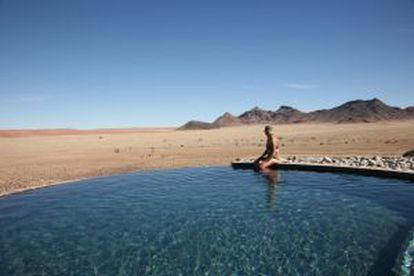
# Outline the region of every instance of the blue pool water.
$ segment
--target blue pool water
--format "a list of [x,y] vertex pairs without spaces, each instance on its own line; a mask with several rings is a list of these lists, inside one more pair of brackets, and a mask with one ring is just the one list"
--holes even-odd
[[407,246],[414,243],[414,184],[406,181],[340,174],[282,171],[262,174],[251,171],[234,170],[227,167],[142,172],[78,182],[0,198],[0,275],[218,275],[262,275],[382,275],[409,273],[412,253]]

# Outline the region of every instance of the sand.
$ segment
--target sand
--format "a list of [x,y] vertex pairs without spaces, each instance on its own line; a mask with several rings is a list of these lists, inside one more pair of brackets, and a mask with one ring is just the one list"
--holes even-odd
[[[0,196],[41,186],[47,186],[66,181],[140,170],[219,165],[229,165],[234,158],[249,158],[261,154],[264,148],[265,138],[262,131],[263,126],[256,125],[207,130],[179,131],[172,129],[147,129],[80,131],[72,131],[64,130],[19,132],[0,132]],[[354,155],[375,156],[395,156],[414,148],[414,121],[367,123],[355,124],[299,124],[274,126],[280,140],[282,158],[289,155],[308,156],[350,156]]]

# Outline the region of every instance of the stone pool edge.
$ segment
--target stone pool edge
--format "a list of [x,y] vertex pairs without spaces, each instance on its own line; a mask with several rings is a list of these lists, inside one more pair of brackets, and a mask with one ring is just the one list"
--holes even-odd
[[[395,178],[397,179],[414,181],[414,172],[405,171],[401,171],[386,169],[371,168],[363,167],[339,166],[323,164],[314,164],[292,163],[279,163],[271,166],[271,169],[293,170],[302,171],[329,172],[349,173],[354,174],[369,176],[383,177],[388,178]],[[231,166],[235,169],[254,169],[253,162],[249,161],[232,161]]]

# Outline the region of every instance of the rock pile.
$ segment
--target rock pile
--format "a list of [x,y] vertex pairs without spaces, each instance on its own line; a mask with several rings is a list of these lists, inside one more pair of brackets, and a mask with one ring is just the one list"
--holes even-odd
[[408,171],[414,171],[414,157],[381,157],[377,156],[369,158],[360,156],[346,157],[301,157],[291,156],[286,159],[282,160],[283,163],[289,163],[312,164],[321,164],[339,166],[357,167],[370,168],[387,169],[391,170]]

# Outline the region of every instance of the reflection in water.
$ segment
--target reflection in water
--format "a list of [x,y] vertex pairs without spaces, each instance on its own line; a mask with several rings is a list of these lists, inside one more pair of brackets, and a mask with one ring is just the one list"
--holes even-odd
[[266,197],[266,201],[269,209],[274,209],[274,208],[276,204],[276,194],[277,184],[280,180],[280,175],[279,171],[267,169],[261,172],[263,176],[267,179],[268,183],[268,189]]

